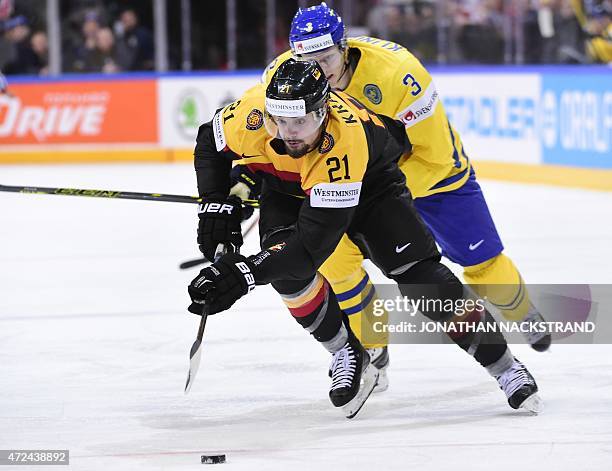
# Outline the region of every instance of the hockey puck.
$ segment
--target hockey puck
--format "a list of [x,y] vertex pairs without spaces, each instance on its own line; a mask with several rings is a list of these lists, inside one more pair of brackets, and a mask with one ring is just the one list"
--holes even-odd
[[224,454],[220,454],[218,455],[201,455],[201,463],[204,464],[212,464],[225,463],[226,461],[226,455]]

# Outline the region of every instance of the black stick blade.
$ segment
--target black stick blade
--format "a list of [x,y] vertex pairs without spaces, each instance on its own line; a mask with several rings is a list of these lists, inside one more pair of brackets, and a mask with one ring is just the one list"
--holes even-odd
[[189,392],[195,379],[195,377],[199,368],[202,348],[202,341],[207,318],[210,312],[210,306],[206,302],[203,306],[201,319],[196,339],[193,344],[190,351],[190,365],[185,387],[185,395]]
[[185,394],[189,393],[194,381],[199,368],[201,356],[202,338],[197,338],[194,342],[191,348],[190,355],[190,365],[186,382],[185,389]]

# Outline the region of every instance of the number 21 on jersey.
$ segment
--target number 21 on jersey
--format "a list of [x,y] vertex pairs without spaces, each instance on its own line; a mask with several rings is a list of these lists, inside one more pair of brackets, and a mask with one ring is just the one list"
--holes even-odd
[[329,157],[326,161],[328,168],[328,174],[330,183],[332,183],[343,179],[347,180],[351,178],[349,172],[348,160],[348,156],[345,154],[341,160],[337,157]]

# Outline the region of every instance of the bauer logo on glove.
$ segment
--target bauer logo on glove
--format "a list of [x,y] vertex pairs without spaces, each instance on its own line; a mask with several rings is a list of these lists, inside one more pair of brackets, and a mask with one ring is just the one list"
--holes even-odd
[[241,200],[233,195],[225,199],[220,199],[208,198],[204,199],[199,209],[198,242],[200,250],[208,260],[213,261],[216,249],[219,244],[225,245],[232,251],[237,252],[243,243],[241,228],[242,213]]
[[249,267],[246,263],[242,262],[239,262],[235,264],[236,266],[244,276],[246,281],[248,285],[248,292],[252,291],[255,287],[255,280],[253,275]]
[[245,257],[239,254],[233,253],[223,256],[216,262],[210,266],[201,270],[200,274],[189,284],[188,291],[193,304],[188,307],[188,311],[198,315],[202,315],[202,304],[209,304],[211,315],[228,309],[239,299],[255,288],[255,278],[252,271],[252,263]]
[[213,202],[208,202],[200,205],[199,210],[199,214],[206,213],[217,213],[221,214],[225,212],[229,215],[231,215],[235,205],[229,204],[224,204]]

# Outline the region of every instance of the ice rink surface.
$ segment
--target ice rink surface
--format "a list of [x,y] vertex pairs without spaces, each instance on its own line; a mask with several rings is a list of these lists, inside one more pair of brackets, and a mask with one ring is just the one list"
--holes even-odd
[[[183,395],[190,349],[200,319],[187,313],[187,285],[197,271],[178,271],[178,263],[198,255],[195,244],[196,210],[194,205],[0,193],[0,449],[70,449],[71,470],[201,470],[200,454],[225,453],[229,462],[216,467],[235,470],[372,470],[405,469],[432,470],[609,470],[612,462],[612,347],[607,345],[554,345],[549,353],[539,354],[520,344],[512,349],[537,378],[546,409],[537,417],[511,410],[494,380],[468,356],[452,345],[391,346],[390,390],[371,398],[357,418],[349,422],[327,399],[329,355],[292,320],[270,287],[260,287],[228,312],[209,319],[199,373],[190,395]],[[483,187],[507,251],[529,283],[610,283],[612,279],[612,193],[484,181]],[[195,194],[195,175],[190,165],[0,167],[0,183],[10,185],[54,186]],[[243,254],[257,249],[257,236],[249,236]]]

